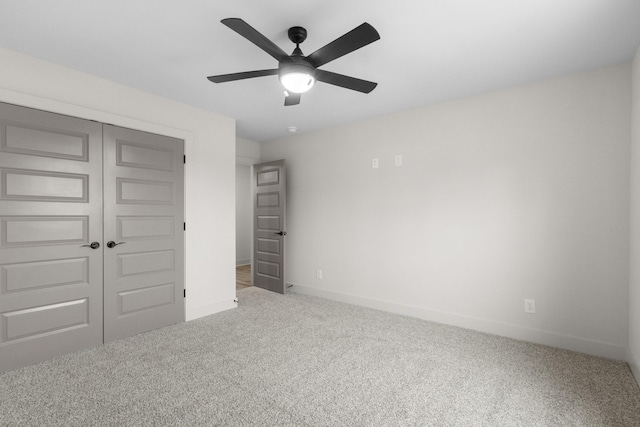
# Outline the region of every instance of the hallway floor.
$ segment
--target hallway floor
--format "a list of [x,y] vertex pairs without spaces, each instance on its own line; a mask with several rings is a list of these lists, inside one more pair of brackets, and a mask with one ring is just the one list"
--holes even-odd
[[252,286],[251,266],[249,263],[248,265],[236,266],[236,289],[238,290],[250,287]]

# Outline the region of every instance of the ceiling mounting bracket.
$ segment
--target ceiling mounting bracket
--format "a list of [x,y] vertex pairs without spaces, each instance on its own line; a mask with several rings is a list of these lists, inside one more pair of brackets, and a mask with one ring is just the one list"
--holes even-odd
[[301,44],[302,43],[306,40],[307,36],[307,30],[304,28],[299,26],[295,26],[288,29],[288,36],[291,41],[297,45]]

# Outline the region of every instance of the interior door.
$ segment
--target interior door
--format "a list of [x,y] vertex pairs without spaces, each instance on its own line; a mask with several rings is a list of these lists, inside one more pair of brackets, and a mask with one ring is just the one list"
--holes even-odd
[[253,285],[272,291],[284,294],[286,290],[284,277],[285,221],[286,191],[286,175],[284,159],[278,161],[254,165],[254,181],[255,185],[254,198],[254,256]]
[[184,141],[172,138],[108,125],[104,125],[104,195],[105,211],[104,234],[105,244],[104,255],[104,338],[105,342],[184,321],[184,204],[183,200],[184,176]]
[[102,226],[102,126],[98,123],[0,103],[0,371],[9,370],[101,343],[103,339],[102,296],[103,265]]

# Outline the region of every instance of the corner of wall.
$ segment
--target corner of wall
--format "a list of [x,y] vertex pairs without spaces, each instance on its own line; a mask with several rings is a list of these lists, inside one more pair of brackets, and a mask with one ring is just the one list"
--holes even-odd
[[261,148],[260,143],[241,138],[236,138],[236,164],[247,165],[253,165],[259,163],[261,159]]
[[636,261],[640,252],[640,199],[637,195],[640,190],[640,45],[636,52],[632,67],[632,87],[631,130],[631,151],[630,222],[630,269],[629,292],[629,344],[627,360],[636,379],[640,384],[640,262]]
[[632,349],[629,349],[628,352],[627,358],[627,362],[635,378],[637,383],[640,385],[640,363],[638,357],[633,353]]
[[186,321],[189,321],[215,314],[217,313],[235,308],[237,308],[238,304],[235,298],[234,299],[228,300],[219,301],[209,304],[201,306],[193,307],[187,313]]

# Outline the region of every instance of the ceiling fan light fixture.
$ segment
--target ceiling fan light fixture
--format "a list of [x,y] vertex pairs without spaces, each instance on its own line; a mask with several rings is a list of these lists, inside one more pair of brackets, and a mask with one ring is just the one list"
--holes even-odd
[[279,73],[279,79],[287,91],[298,94],[306,92],[314,85],[316,80],[315,75],[315,69],[312,67],[302,63],[298,63],[294,64],[288,64],[281,66]]
[[300,48],[300,44],[306,40],[307,32],[305,28],[297,26],[289,28],[287,33],[290,41],[297,46],[290,55],[242,19],[238,18],[227,18],[220,21],[225,25],[252,43],[278,61],[278,68],[258,70],[210,76],[206,78],[213,83],[221,83],[259,77],[277,75],[285,90],[285,98],[284,107],[298,105],[301,99],[301,94],[310,90],[318,79],[324,83],[364,93],[369,93],[378,85],[376,83],[319,69],[318,68],[328,63],[380,39],[378,32],[368,23],[364,23],[317,50],[309,56],[305,56]]

